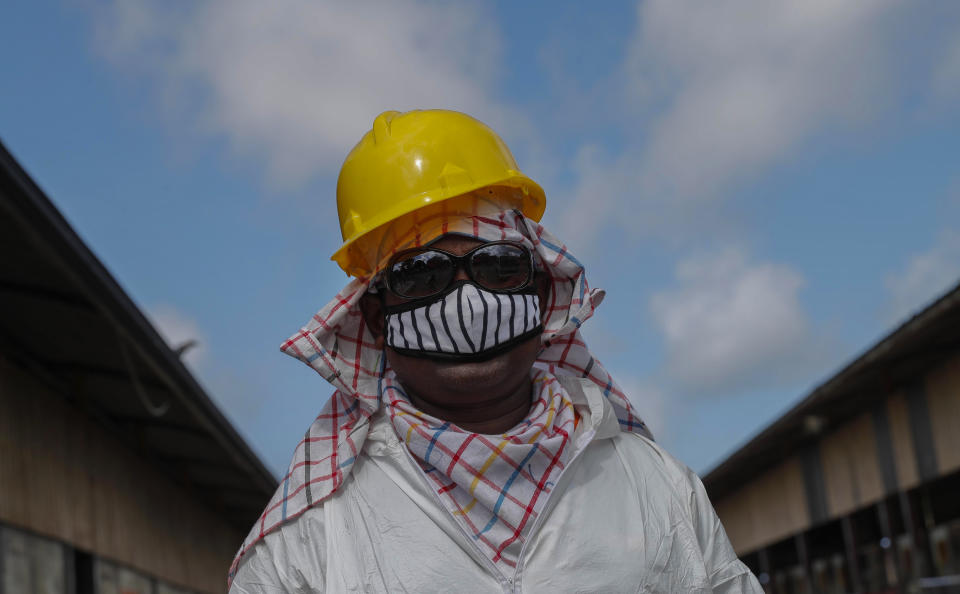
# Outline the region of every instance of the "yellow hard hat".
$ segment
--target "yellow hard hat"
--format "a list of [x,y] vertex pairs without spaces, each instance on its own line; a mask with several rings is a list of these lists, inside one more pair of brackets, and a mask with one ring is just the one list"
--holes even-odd
[[519,201],[515,206],[529,218],[539,221],[543,214],[546,202],[543,188],[522,173],[508,148],[495,132],[481,122],[463,113],[445,110],[418,110],[406,112],[388,111],[376,116],[373,126],[347,156],[339,175],[337,187],[337,204],[343,244],[331,257],[349,274],[360,276],[371,273],[369,258],[364,257],[364,242],[372,232],[416,210],[490,186],[512,188]]

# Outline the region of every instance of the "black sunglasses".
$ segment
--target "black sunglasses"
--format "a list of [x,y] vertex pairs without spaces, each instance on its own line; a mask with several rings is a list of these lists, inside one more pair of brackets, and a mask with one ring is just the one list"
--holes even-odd
[[533,255],[526,247],[512,242],[498,241],[480,245],[460,256],[435,248],[419,248],[398,253],[390,261],[384,273],[385,284],[388,290],[401,298],[414,299],[429,297],[443,292],[452,284],[459,268],[463,267],[468,277],[480,287],[494,292],[509,293],[527,288],[531,283],[535,272]]

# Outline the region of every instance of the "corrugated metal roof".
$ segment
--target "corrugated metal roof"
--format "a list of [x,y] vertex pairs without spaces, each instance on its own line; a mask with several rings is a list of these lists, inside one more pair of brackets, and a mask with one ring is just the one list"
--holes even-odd
[[253,524],[277,486],[276,480],[109,272],[9,152],[0,144],[0,285],[0,349],[6,357],[24,367],[100,422],[162,471],[244,532]]
[[920,378],[924,373],[960,351],[960,283],[845,366],[836,374],[814,389],[780,417],[762,430],[706,474],[703,481],[712,499],[716,501],[815,440],[834,427],[884,401],[892,391]]

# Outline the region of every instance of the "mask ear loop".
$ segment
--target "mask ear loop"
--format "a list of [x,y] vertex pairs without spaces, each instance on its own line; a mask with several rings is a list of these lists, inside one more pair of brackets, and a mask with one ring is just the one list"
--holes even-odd
[[377,395],[378,403],[378,409],[383,407],[383,381],[385,372],[386,358],[385,353],[386,345],[379,352],[375,367],[379,369],[377,374],[378,380],[377,385],[378,397]]
[[[380,312],[383,320],[383,328],[385,332],[387,327],[385,310],[386,306],[386,289],[383,278],[382,272],[373,276],[368,285],[366,292],[377,296],[381,306]],[[382,407],[383,403],[383,382],[386,364],[386,340],[384,340],[384,346],[378,351],[376,361],[373,367],[377,369],[377,395],[378,409]]]
[[[388,290],[385,284],[385,281],[382,270],[374,276],[370,281],[366,292],[375,295],[380,303],[380,311],[383,331],[386,332],[388,328],[387,319],[387,315],[386,294]],[[382,350],[378,357],[385,358]],[[384,343],[386,341],[384,336]]]

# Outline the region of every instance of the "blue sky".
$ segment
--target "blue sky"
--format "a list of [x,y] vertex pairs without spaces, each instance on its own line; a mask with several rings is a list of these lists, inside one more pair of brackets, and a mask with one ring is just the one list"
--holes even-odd
[[575,3],[571,2],[351,2],[222,0],[207,2],[39,0],[9,6],[0,25],[0,137],[173,344],[195,337],[202,345],[188,355],[188,364],[249,442],[278,473],[331,390],[312,370],[280,354],[278,346],[348,280],[328,258],[339,244],[334,198],[336,174],[344,156],[381,110],[441,107],[470,112],[502,133],[525,171],[547,189],[546,223],[586,262],[592,285],[608,290],[607,300],[584,331],[593,349],[624,386],[662,444],[698,471],[703,472],[898,323],[960,279],[960,4],[947,2],[771,3],[760,0]]

